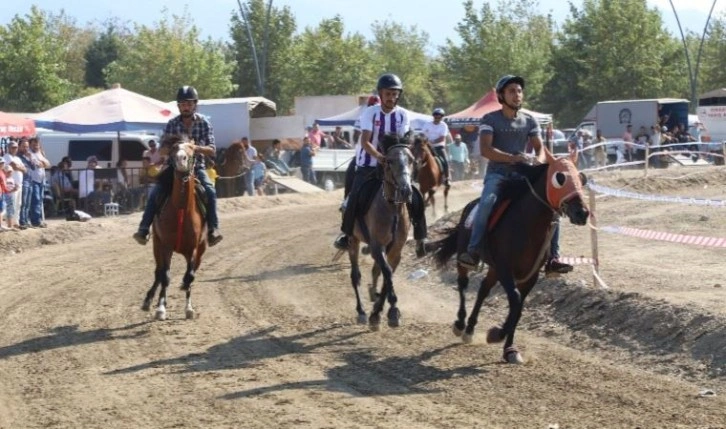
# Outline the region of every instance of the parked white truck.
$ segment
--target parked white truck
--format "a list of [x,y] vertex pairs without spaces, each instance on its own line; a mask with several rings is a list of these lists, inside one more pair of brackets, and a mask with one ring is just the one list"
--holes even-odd
[[635,137],[642,125],[650,133],[650,127],[658,123],[662,116],[668,115],[666,126],[670,129],[673,125],[681,124],[688,125],[688,112],[689,104],[688,100],[672,98],[654,99],[620,100],[598,102],[588,113],[583,122],[578,125],[574,134],[581,130],[586,131],[594,137],[598,128],[604,137],[614,144],[607,146],[607,152],[611,162],[615,161],[615,152],[618,145],[622,143],[622,137],[628,125],[632,125],[632,132]]

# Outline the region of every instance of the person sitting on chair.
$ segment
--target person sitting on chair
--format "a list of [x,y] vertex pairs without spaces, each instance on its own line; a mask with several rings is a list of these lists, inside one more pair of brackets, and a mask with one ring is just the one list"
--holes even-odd
[[[357,195],[363,184],[369,180],[379,180],[376,167],[386,161],[379,145],[385,134],[395,134],[403,137],[409,130],[409,119],[406,111],[396,105],[403,90],[403,85],[399,77],[394,74],[384,74],[378,79],[377,88],[382,104],[367,107],[360,116],[360,123],[362,132],[359,145],[356,151],[356,168],[347,203],[344,211],[341,229],[343,234],[338,237],[334,244],[338,250],[347,250],[349,246],[349,236],[353,235],[357,210]],[[414,230],[414,237],[417,243],[416,252],[419,257],[425,255],[424,240],[427,234],[423,198],[418,188],[412,186],[413,196],[412,203],[407,205]]]
[[[213,158],[216,152],[215,142],[212,125],[206,117],[196,113],[198,98],[197,90],[191,86],[183,86],[178,89],[176,99],[180,114],[168,122],[164,130],[164,136],[185,134],[191,137],[196,143],[194,148],[195,158],[194,173],[205,190],[207,202],[206,206],[208,229],[208,240],[210,247],[219,243],[223,238],[219,230],[216,206],[216,194],[215,187],[205,170],[205,156]],[[139,244],[146,244],[148,240],[149,230],[157,211],[157,197],[162,196],[168,196],[171,190],[174,172],[174,168],[165,168],[159,174],[156,185],[152,189],[148,197],[140,225],[133,237]]]

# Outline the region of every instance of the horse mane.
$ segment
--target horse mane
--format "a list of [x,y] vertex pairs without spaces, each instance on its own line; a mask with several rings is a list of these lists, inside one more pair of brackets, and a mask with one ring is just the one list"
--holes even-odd
[[400,137],[398,135],[389,133],[384,135],[380,143],[384,153],[385,153],[392,147],[399,144],[408,144],[409,135],[408,132],[406,136]]
[[509,199],[513,201],[530,191],[530,185],[533,185],[547,170],[549,164],[543,164],[532,166],[525,164],[515,164],[514,169],[519,175],[507,178],[500,183],[499,188],[499,200],[504,200]]
[[169,149],[175,145],[175,144],[191,142],[191,140],[189,136],[185,134],[167,134],[162,137],[160,144],[161,147]]

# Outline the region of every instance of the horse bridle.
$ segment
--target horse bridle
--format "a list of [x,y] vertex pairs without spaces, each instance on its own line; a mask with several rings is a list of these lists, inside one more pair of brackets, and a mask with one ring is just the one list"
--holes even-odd
[[[382,192],[384,197],[389,203],[398,204],[408,203],[409,195],[404,202],[404,197],[400,194],[398,186],[399,184],[395,177],[394,177],[388,164],[388,156],[393,149],[403,149],[409,158],[409,159],[413,160],[414,158],[408,145],[404,144],[395,144],[386,150],[386,165],[383,166],[383,181]],[[393,181],[389,179],[389,176],[393,177]],[[392,193],[390,189],[393,189]]]

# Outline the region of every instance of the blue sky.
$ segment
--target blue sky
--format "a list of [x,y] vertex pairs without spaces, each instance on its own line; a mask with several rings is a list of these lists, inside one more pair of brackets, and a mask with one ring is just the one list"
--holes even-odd
[[[337,14],[342,15],[347,31],[360,33],[367,37],[371,36],[370,27],[373,21],[391,19],[409,26],[415,25],[429,34],[432,47],[444,44],[447,38],[458,40],[455,30],[456,23],[463,15],[462,0],[439,2],[426,0],[273,0],[274,7],[289,6],[296,17],[299,28],[315,27],[323,17],[331,17]],[[4,5],[0,10],[0,25],[5,25],[16,15],[26,15],[33,3],[43,10],[57,12],[63,9],[81,25],[88,23],[100,23],[111,17],[117,17],[124,21],[134,22],[147,25],[154,24],[164,7],[172,11],[180,11],[186,6],[204,37],[228,40],[229,15],[237,8],[237,0],[124,0],[120,1],[98,0],[40,0],[22,1],[3,0]],[[673,0],[683,27],[701,34],[713,0]],[[568,1],[560,0],[554,1],[540,0],[540,10],[544,13],[551,13],[557,22],[563,22],[569,13]],[[665,22],[673,35],[678,34],[676,21],[668,0],[648,0],[649,4],[660,9]],[[715,15],[726,10],[726,1],[717,1]],[[474,0],[475,8],[479,9],[486,0]],[[582,0],[571,0],[579,7]]]

